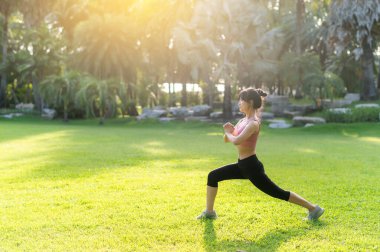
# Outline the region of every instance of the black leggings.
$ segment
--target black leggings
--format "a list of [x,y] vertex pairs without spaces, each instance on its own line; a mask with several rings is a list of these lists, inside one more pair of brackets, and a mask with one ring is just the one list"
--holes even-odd
[[263,164],[259,161],[256,155],[254,155],[247,158],[240,160],[236,163],[224,166],[220,168],[214,170],[209,173],[208,178],[207,185],[211,187],[218,187],[218,182],[225,180],[234,179],[248,179],[259,189],[272,197],[288,201],[290,196],[290,192],[282,189],[269,179],[265,173]]

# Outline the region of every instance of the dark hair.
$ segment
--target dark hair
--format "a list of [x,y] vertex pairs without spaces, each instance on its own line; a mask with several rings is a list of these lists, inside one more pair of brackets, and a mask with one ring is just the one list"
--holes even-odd
[[262,105],[262,97],[266,97],[267,95],[267,93],[260,89],[249,88],[242,90],[239,94],[239,99],[244,100],[242,101],[248,102],[253,101],[253,108],[255,109],[259,109]]

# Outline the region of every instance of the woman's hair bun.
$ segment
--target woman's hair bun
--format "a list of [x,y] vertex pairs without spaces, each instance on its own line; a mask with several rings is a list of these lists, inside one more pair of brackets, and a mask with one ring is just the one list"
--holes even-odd
[[267,95],[267,93],[260,89],[256,89],[257,93],[262,97],[266,97]]

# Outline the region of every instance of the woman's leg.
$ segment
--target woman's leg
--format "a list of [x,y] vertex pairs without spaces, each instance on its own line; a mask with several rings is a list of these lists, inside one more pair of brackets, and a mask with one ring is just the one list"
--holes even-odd
[[259,189],[265,193],[273,197],[287,201],[291,203],[296,204],[305,208],[309,210],[310,213],[317,209],[317,205],[315,205],[303,198],[299,195],[293,192],[286,191],[279,187],[272,181],[269,178],[265,173],[264,167],[261,162],[257,160],[257,162],[253,161],[252,167],[247,167],[244,164],[240,165],[245,171],[249,170],[249,178],[252,183]]
[[214,208],[214,204],[217,193],[218,187],[215,187],[207,186],[207,190],[206,205],[206,209],[208,212],[212,212]]
[[240,172],[240,171],[236,162],[235,164],[230,164],[214,170],[209,173],[207,183],[206,211],[211,212],[214,210],[214,204],[217,193],[218,187],[218,182],[231,179],[242,179],[244,178]]
[[303,198],[297,194],[293,192],[290,192],[290,196],[288,200],[291,203],[296,204],[298,205],[307,208],[311,213],[314,209],[315,211],[316,206]]

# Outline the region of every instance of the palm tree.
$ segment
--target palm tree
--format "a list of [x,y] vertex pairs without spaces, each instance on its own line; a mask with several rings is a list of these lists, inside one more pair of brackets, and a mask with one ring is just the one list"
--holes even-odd
[[[304,31],[303,28],[305,9],[305,4],[304,0],[297,0],[296,7],[296,53],[297,57],[301,56],[303,50],[301,42],[302,35]],[[301,90],[303,85],[302,81],[302,77],[303,73],[299,67],[297,69],[298,80],[297,81],[297,85],[295,98],[302,98]]]
[[63,117],[64,122],[68,122],[68,114],[73,108],[75,101],[75,96],[79,89],[81,80],[79,72],[65,72],[61,75],[54,75],[48,76],[45,80],[40,83],[41,91],[45,101],[51,104],[56,108],[63,108],[64,118]]
[[[130,20],[123,16],[112,16],[108,15],[102,16],[96,15],[78,25],[75,30],[74,35],[75,46],[77,49],[73,59],[73,65],[79,69],[91,74],[100,80],[99,85],[99,94],[101,95],[103,91],[108,89],[103,85],[107,85],[109,79],[117,79],[119,83],[126,83],[126,92],[130,92],[132,87],[131,82],[135,79],[136,71],[136,66],[134,62],[137,57],[137,49],[138,45],[134,35],[133,30],[129,28],[128,24]],[[100,102],[100,105],[111,105],[111,103],[106,103]],[[105,115],[101,114],[103,119]]]
[[[45,22],[45,18],[51,11],[54,4],[56,0],[23,0],[18,9],[23,14],[23,18],[24,24],[28,31],[30,40],[27,47],[32,48],[35,63],[44,61],[44,54],[47,54],[45,49],[43,49],[47,46],[43,43],[45,38],[51,38],[53,34],[49,31]],[[43,101],[40,92],[39,83],[48,75],[53,73],[49,72],[45,72],[43,67],[42,67],[32,73],[31,75],[32,79],[33,91],[35,105],[38,110],[41,110],[43,106]],[[45,61],[46,65],[53,63]]]
[[23,53],[29,57],[25,57],[23,63],[18,66],[18,70],[23,77],[23,82],[32,83],[34,100],[36,106],[38,110],[42,110],[43,102],[40,92],[40,82],[44,80],[47,75],[57,74],[61,71],[62,63],[62,45],[60,40],[56,37],[54,33],[45,26],[43,25],[36,29],[32,29],[25,33],[23,40],[24,46]]
[[87,19],[89,14],[88,11],[88,0],[76,1],[78,0],[61,0],[56,2],[51,13],[50,18],[53,24],[58,27],[62,27],[64,36],[67,40],[69,49],[71,49],[73,44],[74,30],[77,25],[81,22]]
[[[155,90],[157,90],[155,97],[159,98],[158,84],[163,82],[172,83],[178,82],[183,84],[182,101],[182,105],[186,107],[187,103],[186,82],[190,80],[190,72],[187,66],[180,62],[174,48],[174,38],[173,31],[178,24],[183,22],[187,23],[192,14],[193,0],[174,0],[170,1],[164,0],[153,0],[151,1],[138,1],[133,7],[133,14],[137,23],[136,25],[143,28],[139,37],[141,42],[142,52],[144,56],[143,67],[144,73],[152,76],[150,78],[154,79]],[[169,103],[173,102],[172,93],[169,93]]]
[[119,90],[118,91],[119,86],[114,82],[104,80],[100,80],[89,75],[88,75],[83,78],[81,82],[81,86],[75,97],[76,103],[79,107],[85,108],[87,117],[92,116],[96,117],[98,114],[100,119],[99,124],[103,125],[107,116],[113,115],[116,113],[117,103],[117,97]]
[[217,81],[224,81],[225,88],[223,113],[226,118],[232,118],[232,103],[231,105],[232,92],[231,85],[236,83],[238,70],[244,66],[251,71],[253,65],[248,61],[255,61],[255,58],[250,57],[255,50],[254,45],[258,41],[261,34],[266,30],[267,18],[267,9],[263,1],[255,2],[245,0],[241,0],[237,3],[231,0],[221,0],[217,1],[201,1],[196,3],[194,10],[193,24],[189,26],[193,29],[193,33],[197,36],[210,39],[205,41],[204,45],[209,45],[203,48],[215,48],[209,52],[216,51],[216,58],[212,66],[213,71],[212,78]]
[[123,16],[112,16],[108,15],[102,16],[97,15],[91,17],[86,21],[82,22],[75,28],[74,39],[77,52],[74,56],[75,60],[74,65],[86,72],[90,73],[100,79],[104,80],[115,77],[128,80],[133,72],[133,61],[136,56],[135,51],[137,44],[133,34],[133,30],[128,27],[129,20]]
[[332,1],[330,8],[330,18],[329,22],[330,32],[330,40],[339,54],[345,49],[350,46],[357,47],[351,52],[356,56],[356,60],[360,60],[362,71],[362,87],[361,94],[363,100],[374,99],[377,97],[376,85],[374,73],[374,58],[373,53],[375,46],[374,40],[372,36],[380,17],[380,3],[376,0],[371,0],[365,1],[355,0],[353,1]]
[[[2,24],[1,28],[2,34],[2,39],[1,43],[2,47],[2,65],[5,65],[7,60],[8,54],[8,35],[9,29],[8,24],[8,20],[13,11],[17,8],[19,1],[11,0],[2,0],[0,3],[0,13],[2,16]],[[0,90],[0,108],[4,106],[5,106],[6,98],[7,73],[2,71],[1,75]]]

